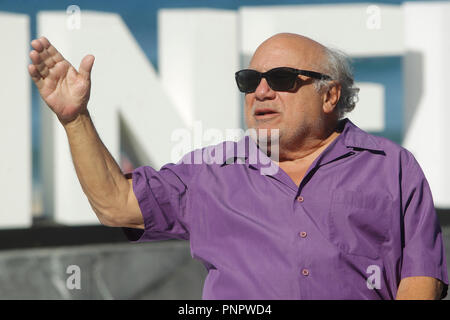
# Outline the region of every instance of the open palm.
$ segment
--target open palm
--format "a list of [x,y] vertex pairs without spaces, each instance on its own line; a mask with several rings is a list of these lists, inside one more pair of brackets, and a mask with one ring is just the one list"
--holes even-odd
[[90,80],[90,75],[94,61],[93,55],[88,55],[83,58],[78,71],[67,61],[45,37],[41,37],[32,41],[31,46],[35,49],[30,52],[30,56],[32,63],[28,66],[28,70],[39,91],[42,98],[57,116],[62,123],[67,123],[75,119],[78,114],[86,110],[90,94],[91,81]]

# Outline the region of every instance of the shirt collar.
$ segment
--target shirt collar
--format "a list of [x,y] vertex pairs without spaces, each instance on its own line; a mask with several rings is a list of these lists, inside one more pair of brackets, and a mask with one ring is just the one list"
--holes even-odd
[[[383,152],[383,149],[373,136],[356,126],[352,121],[347,118],[339,120],[338,129],[341,133],[322,153],[318,158],[316,162],[323,164],[323,163],[332,161],[350,151],[349,148],[355,149],[362,149]],[[258,163],[262,160],[264,164],[268,163],[269,159],[257,146],[253,139],[246,135],[237,142],[231,142],[227,141],[225,147],[224,160],[222,165],[235,163],[246,164],[255,168],[259,168]],[[249,157],[250,153],[254,157]]]
[[351,122],[348,118],[340,120],[339,125],[344,127],[341,134],[344,138],[344,143],[347,147],[351,147],[370,150],[379,151],[384,151],[383,149],[375,139],[372,135],[364,131]]

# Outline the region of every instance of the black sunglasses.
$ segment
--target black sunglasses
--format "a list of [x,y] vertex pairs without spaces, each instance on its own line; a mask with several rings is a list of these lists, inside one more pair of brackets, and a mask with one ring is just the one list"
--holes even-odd
[[288,91],[294,88],[295,83],[299,79],[297,75],[302,75],[321,80],[331,80],[330,76],[313,71],[301,70],[288,67],[277,67],[263,73],[250,69],[241,70],[235,73],[235,77],[237,85],[240,91],[246,93],[251,93],[255,91],[259,84],[262,78],[266,79],[271,89],[277,91]]

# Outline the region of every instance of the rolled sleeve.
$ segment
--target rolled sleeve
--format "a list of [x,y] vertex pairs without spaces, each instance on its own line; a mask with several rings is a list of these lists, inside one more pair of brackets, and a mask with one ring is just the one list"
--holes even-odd
[[404,234],[404,240],[403,257],[401,273],[401,278],[416,276],[427,276],[435,278],[443,282],[445,286],[443,295],[446,295],[448,284],[448,280],[446,260],[441,230],[435,209],[430,188],[422,170],[414,157],[410,154],[410,158],[403,175],[403,181],[402,186]]
[[177,165],[171,164],[163,166],[159,172],[148,166],[143,166],[135,169],[132,173],[133,190],[138,201],[140,209],[142,213],[145,227],[144,230],[140,229],[122,228],[128,240],[135,242],[142,242],[158,240],[178,239],[189,240],[189,223],[186,215],[187,185],[180,175],[175,174],[178,171],[185,172],[182,167],[187,165],[181,164]]

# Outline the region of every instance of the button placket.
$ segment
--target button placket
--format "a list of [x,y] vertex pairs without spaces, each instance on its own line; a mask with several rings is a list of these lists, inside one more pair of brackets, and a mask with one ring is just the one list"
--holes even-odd
[[[298,241],[301,241],[306,240],[306,239],[308,235],[306,231],[301,231],[299,230],[297,234],[299,238],[303,239]],[[307,277],[311,274],[310,273],[309,269],[305,268],[301,268],[300,271],[300,276],[303,277]],[[298,202],[302,204],[304,203],[305,199],[301,194],[294,199]]]

